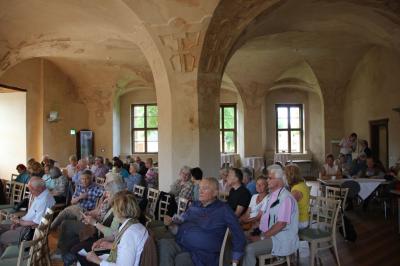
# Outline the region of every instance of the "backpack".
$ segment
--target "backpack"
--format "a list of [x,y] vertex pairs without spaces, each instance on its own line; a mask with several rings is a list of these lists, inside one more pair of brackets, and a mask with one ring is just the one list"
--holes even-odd
[[[357,232],[356,232],[354,227],[350,220],[346,217],[348,216],[344,216],[343,218],[344,222],[344,226],[346,234],[345,240],[353,242],[355,242],[357,238]],[[344,235],[343,232],[343,225],[339,227],[339,231],[342,236]]]

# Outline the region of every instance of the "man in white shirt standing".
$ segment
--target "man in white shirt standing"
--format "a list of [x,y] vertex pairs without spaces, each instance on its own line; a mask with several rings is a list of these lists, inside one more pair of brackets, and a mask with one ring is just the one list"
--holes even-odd
[[46,188],[45,183],[40,177],[33,176],[29,181],[28,186],[33,197],[29,205],[27,213],[22,218],[15,217],[11,218],[11,223],[6,224],[2,223],[0,226],[0,244],[3,248],[8,245],[16,243],[19,241],[21,233],[25,227],[29,227],[34,228],[38,226],[47,208],[51,208],[55,203],[54,197],[50,193]]
[[357,142],[357,135],[356,133],[352,133],[349,137],[345,138],[342,139],[339,144],[340,149],[340,153],[344,154],[346,157],[346,162],[349,164],[353,163],[352,162],[352,153],[356,150]]

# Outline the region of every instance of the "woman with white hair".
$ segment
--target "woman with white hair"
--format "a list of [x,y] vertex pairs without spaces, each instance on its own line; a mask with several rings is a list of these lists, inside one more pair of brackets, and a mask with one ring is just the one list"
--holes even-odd
[[190,200],[192,199],[192,196],[193,184],[191,180],[191,171],[190,173],[191,168],[187,166],[183,166],[180,170],[179,175],[179,177],[174,183],[171,187],[171,189],[170,193],[174,195],[175,197],[184,198]]

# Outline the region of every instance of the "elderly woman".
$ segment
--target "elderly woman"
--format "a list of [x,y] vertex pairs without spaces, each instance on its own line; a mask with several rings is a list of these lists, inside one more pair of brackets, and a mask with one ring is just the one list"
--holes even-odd
[[128,178],[125,179],[126,183],[127,183],[127,187],[129,191],[133,191],[135,185],[141,185],[143,181],[143,177],[139,174],[140,169],[140,165],[137,163],[131,163],[130,166],[129,170],[130,174]]
[[180,170],[179,174],[179,178],[172,184],[170,193],[174,195],[176,197],[180,197],[191,200],[192,196],[193,184],[191,180],[191,176],[190,167],[186,166],[183,166]]
[[29,179],[30,179],[30,175],[26,167],[22,164],[18,164],[16,168],[17,171],[19,175],[17,176],[15,180],[16,182],[25,183],[25,184],[28,183]]
[[145,166],[147,169],[147,171],[145,175],[145,179],[147,187],[152,188],[158,188],[158,170],[154,167],[152,158],[147,158],[145,162]]
[[140,215],[140,209],[136,201],[135,196],[132,192],[124,191],[116,194],[113,200],[113,207],[112,207],[114,215],[121,224],[116,234],[111,236],[100,239],[93,244],[92,249],[95,250],[99,248],[105,249],[110,249],[110,254],[106,254],[99,257],[93,251],[88,253],[86,257],[87,260],[103,266],[111,265],[132,266],[139,266],[141,254],[143,250],[146,241],[149,236],[146,228],[137,220]]
[[308,227],[309,219],[309,215],[308,211],[310,203],[310,190],[304,181],[304,180],[300,175],[300,170],[298,166],[294,164],[289,164],[284,169],[290,190],[293,196],[296,200],[298,204],[299,214],[299,229],[303,229]]
[[[268,192],[268,182],[266,177],[260,176],[262,177],[257,178],[256,185],[256,190],[259,194],[254,194],[251,199],[249,206],[245,214],[239,218],[242,224],[242,227],[250,229],[250,227],[257,228],[261,217],[266,207],[266,200]],[[248,224],[248,226],[243,226],[243,225]]]
[[80,220],[66,220],[62,223],[58,245],[59,250],[62,254],[65,265],[69,265],[77,260],[76,253],[83,248],[90,248],[93,242],[99,238],[100,233],[106,236],[113,235],[118,229],[119,222],[115,220],[112,213],[111,204],[113,198],[117,193],[126,189],[125,183],[118,181],[111,181],[105,185],[105,192],[96,209],[81,214]]

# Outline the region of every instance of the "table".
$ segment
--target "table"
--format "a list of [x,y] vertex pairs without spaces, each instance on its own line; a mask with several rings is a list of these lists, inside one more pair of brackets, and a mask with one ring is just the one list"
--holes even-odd
[[397,197],[398,213],[398,231],[400,235],[400,191],[398,190],[390,190],[390,193]]
[[246,157],[244,160],[244,166],[248,167],[252,167],[252,168],[257,177],[259,173],[260,174],[261,171],[264,166],[264,158],[262,157]]
[[221,156],[221,166],[222,168],[224,164],[229,164],[230,167],[238,167],[239,155],[237,154],[228,154],[222,153]]
[[389,184],[390,182],[383,179],[362,178],[352,179],[348,178],[346,179],[327,180],[317,179],[323,184],[329,186],[340,186],[345,182],[350,180],[358,182],[360,185],[360,190],[359,195],[362,200],[364,200],[370,196],[373,191],[375,191],[378,186],[386,184]]

